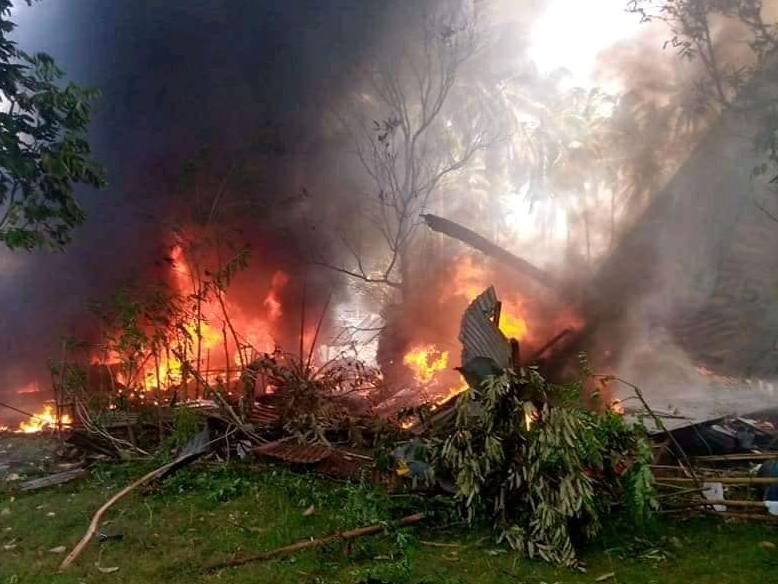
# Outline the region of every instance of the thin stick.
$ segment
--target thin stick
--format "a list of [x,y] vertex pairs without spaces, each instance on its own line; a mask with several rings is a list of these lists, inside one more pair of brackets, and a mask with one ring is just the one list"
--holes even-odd
[[230,363],[228,347],[227,331],[226,327],[226,323],[223,323],[222,330],[225,358],[225,387],[229,387],[230,371]]
[[689,489],[685,489],[677,491],[670,493],[665,493],[657,496],[656,499],[663,499],[668,498],[677,497],[690,494],[699,493],[707,489],[703,488],[693,488]]
[[[343,532],[337,532],[314,539],[305,539],[289,545],[251,556],[234,559],[210,565],[203,570],[209,572],[217,571],[225,568],[243,565],[250,563],[268,560],[278,556],[290,554],[302,550],[322,546],[332,542],[349,540],[364,536],[377,534],[387,530],[387,526],[382,523]],[[405,526],[414,524],[424,520],[427,516],[423,513],[418,513],[401,518],[398,526]]]
[[158,438],[161,444],[164,435],[162,416],[162,397],[161,380],[159,358],[159,347],[155,343],[154,350],[155,371],[156,381],[156,391],[155,391],[157,406],[156,408],[157,412]]
[[307,285],[307,269],[303,274],[303,281],[301,305],[300,337],[299,344],[299,352],[300,366],[302,370],[304,355],[304,335],[305,327],[306,307]]
[[28,417],[32,419],[40,421],[45,423],[45,420],[42,419],[35,415],[2,402],[0,402],[0,407],[4,407]]
[[322,310],[322,312],[318,321],[314,336],[311,343],[308,355],[306,366],[306,375],[310,368],[310,367],[314,351],[320,331],[330,303],[334,292],[330,291],[326,302]]

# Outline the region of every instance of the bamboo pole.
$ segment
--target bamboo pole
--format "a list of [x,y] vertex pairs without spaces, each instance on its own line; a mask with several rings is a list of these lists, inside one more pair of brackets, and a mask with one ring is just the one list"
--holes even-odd
[[766,509],[765,503],[764,501],[742,500],[710,500],[702,498],[697,501],[699,504],[712,505],[718,505],[736,507],[745,507]]
[[774,516],[767,514],[740,513],[736,512],[725,512],[709,511],[711,510],[705,512],[708,514],[751,521],[756,521],[770,523],[778,523],[778,516]]
[[[778,484],[778,477],[716,477],[704,482],[714,482],[731,485],[767,485]],[[680,477],[661,477],[661,481],[671,483],[696,484],[699,482],[692,478]]]
[[[364,536],[371,535],[387,531],[387,526],[382,523],[343,532],[337,532],[314,539],[310,538],[302,540],[286,546],[251,556],[229,560],[213,564],[205,568],[206,573],[216,571],[229,567],[233,567],[266,560],[276,557],[315,547],[319,547],[332,542],[349,540]],[[424,513],[418,513],[401,518],[398,525],[402,527],[417,523],[423,520],[428,516]]]
[[778,459],[778,451],[771,451],[773,452],[757,453],[745,453],[722,455],[713,455],[697,456],[693,457],[695,461],[708,462],[750,461],[751,460],[765,460]]

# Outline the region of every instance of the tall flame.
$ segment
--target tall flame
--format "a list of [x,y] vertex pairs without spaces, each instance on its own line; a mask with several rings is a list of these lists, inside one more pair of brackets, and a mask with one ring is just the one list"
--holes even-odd
[[413,348],[403,356],[403,363],[412,371],[417,382],[424,384],[430,383],[437,372],[447,369],[449,359],[449,355],[447,351],[439,351],[435,345],[421,345]]
[[[259,314],[247,314],[240,305],[233,303],[224,290],[217,291],[221,298],[210,295],[197,305],[200,317],[194,316],[183,325],[191,342],[190,349],[186,357],[207,381],[229,374],[230,380],[237,379],[240,373],[239,366],[244,363],[246,356],[246,346],[255,348],[259,352],[272,352],[275,347],[274,324],[283,316],[282,293],[289,280],[289,275],[278,269],[273,275]],[[153,354],[144,362],[143,369],[135,379],[124,379],[119,373],[116,380],[125,385],[142,386],[148,392],[158,387],[166,390],[183,382],[183,369],[181,361],[176,355],[166,351],[163,355],[158,355],[159,363]],[[172,282],[178,293],[187,297],[196,293],[197,279],[190,268],[186,254],[179,244],[171,249]],[[121,359],[119,355],[109,355],[107,359],[96,359],[101,363],[119,363]],[[225,310],[229,316],[230,325],[225,316]],[[230,355],[225,361],[225,355],[228,351]],[[144,400],[142,392],[139,397]]]

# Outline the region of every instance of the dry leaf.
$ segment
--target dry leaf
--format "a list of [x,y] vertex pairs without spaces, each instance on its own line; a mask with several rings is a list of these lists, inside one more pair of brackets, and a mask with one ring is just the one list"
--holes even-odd
[[763,541],[759,543],[759,547],[763,548],[764,549],[775,549],[776,545],[773,543],[769,541]]
[[97,565],[98,570],[102,573],[104,574],[108,574],[116,572],[119,570],[119,566],[111,567],[103,567],[99,565]]
[[312,515],[315,513],[316,509],[315,510],[315,505],[311,505],[304,511],[303,516],[307,517]]
[[615,573],[613,572],[609,572],[611,573],[604,574],[600,576],[595,579],[595,582],[603,582],[610,579],[615,577]]
[[53,553],[60,554],[65,552],[67,548],[64,546],[58,546],[49,550],[49,552]]

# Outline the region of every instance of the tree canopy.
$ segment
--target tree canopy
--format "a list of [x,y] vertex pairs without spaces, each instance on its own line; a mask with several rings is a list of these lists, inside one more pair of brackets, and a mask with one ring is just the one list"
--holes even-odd
[[104,169],[92,159],[86,132],[90,119],[91,103],[100,93],[69,82],[64,88],[57,84],[65,74],[46,53],[28,54],[8,37],[17,26],[10,20],[12,4],[10,0],[0,0],[0,242],[10,249],[61,248],[70,240],[73,229],[82,224],[85,218],[83,210],[74,197],[74,186],[79,183],[98,188],[105,186]]

